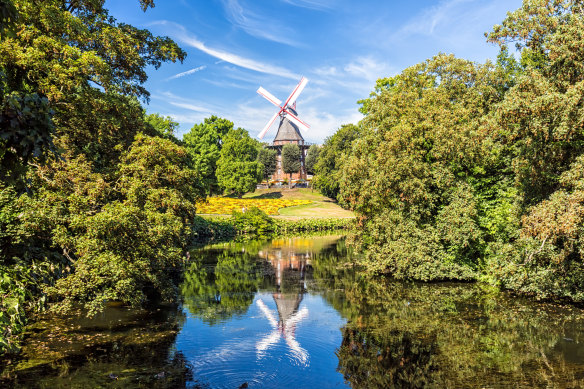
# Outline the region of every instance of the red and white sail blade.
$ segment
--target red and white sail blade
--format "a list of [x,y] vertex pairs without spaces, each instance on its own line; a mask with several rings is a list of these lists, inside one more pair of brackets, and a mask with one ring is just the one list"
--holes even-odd
[[285,110],[285,111],[287,115],[288,119],[298,126],[300,128],[304,130],[308,130],[310,127],[309,125],[301,120],[296,116],[294,114],[287,110]]
[[260,86],[258,90],[257,89],[257,93],[261,95],[273,104],[279,107],[280,107],[281,101],[282,100],[280,100],[274,96],[269,92],[262,87]]
[[264,139],[263,138],[271,126],[279,115],[281,111],[277,111],[265,126],[261,132],[259,133],[257,137],[260,139]]
[[309,80],[304,77],[302,77],[299,83],[288,98],[285,103],[284,108],[290,103],[290,104],[294,103],[301,93],[305,87],[308,81]]

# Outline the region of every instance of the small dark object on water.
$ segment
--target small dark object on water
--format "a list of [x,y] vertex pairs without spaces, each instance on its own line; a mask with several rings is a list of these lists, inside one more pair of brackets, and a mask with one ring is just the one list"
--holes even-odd
[[113,374],[114,373],[110,373],[108,376],[109,378],[114,380],[118,380],[118,376]]
[[248,383],[246,382],[242,384],[239,386],[239,389],[243,389],[248,388]]

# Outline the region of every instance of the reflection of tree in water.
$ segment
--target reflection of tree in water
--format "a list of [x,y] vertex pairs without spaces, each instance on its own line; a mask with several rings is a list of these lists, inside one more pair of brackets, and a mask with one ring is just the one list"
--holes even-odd
[[339,370],[354,387],[413,387],[420,386],[451,387],[584,387],[584,351],[580,345],[584,336],[584,312],[576,308],[536,302],[507,295],[479,285],[447,283],[433,284],[395,282],[378,277],[367,277],[354,268],[351,250],[343,239],[323,249],[312,257],[313,279],[308,290],[317,291],[349,322],[342,330],[343,341],[338,350]]
[[257,251],[248,249],[241,245],[235,245],[227,249],[221,250],[208,250],[195,253],[192,257],[192,262],[185,274],[184,280],[181,289],[184,304],[193,316],[201,317],[205,321],[212,324],[228,319],[234,315],[244,314],[252,302],[255,294],[263,281],[263,271],[262,264],[257,259]]
[[383,334],[381,338],[360,330],[347,326],[342,329],[343,335],[343,341],[337,353],[339,360],[339,370],[344,376],[345,380],[349,382],[353,388],[424,388],[433,385],[436,371],[435,357],[436,347],[433,340],[425,340],[419,339],[405,332],[395,332]]
[[374,279],[359,278],[356,282],[348,283],[344,293],[349,304],[343,304],[341,314],[349,321],[343,331],[343,341],[338,352],[340,370],[355,387],[379,386],[412,387],[424,386],[447,387],[507,386],[514,387],[581,387],[584,383],[584,362],[571,357],[570,344],[584,338],[583,313],[576,309],[534,302],[483,289],[478,285],[455,284],[410,284]]
[[21,357],[23,362],[16,360],[0,374],[0,387],[82,388],[106,387],[119,388],[181,388],[194,385],[192,367],[181,352],[174,349],[175,340],[184,320],[184,315],[175,307],[162,308],[152,312],[122,308],[108,307],[103,313],[91,319],[83,317],[54,317],[36,322],[30,330],[23,348]]

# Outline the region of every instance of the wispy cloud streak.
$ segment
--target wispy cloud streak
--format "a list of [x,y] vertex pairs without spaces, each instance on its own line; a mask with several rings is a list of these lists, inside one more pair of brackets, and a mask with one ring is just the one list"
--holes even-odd
[[205,69],[207,67],[205,66],[199,66],[199,67],[188,70],[189,71],[182,72],[168,78],[167,80],[171,80],[179,78],[196,73],[197,72]]
[[435,34],[436,30],[439,26],[452,25],[454,19],[460,19],[466,14],[463,9],[462,12],[456,12],[457,7],[464,4],[475,2],[475,0],[449,0],[440,2],[439,4],[427,9],[414,19],[404,25],[401,29],[397,31],[396,36],[406,36],[411,34],[430,35]]
[[239,0],[223,0],[222,4],[227,16],[231,23],[240,28],[248,34],[255,37],[292,46],[300,46],[300,44],[290,37],[295,35],[294,31],[288,27],[284,25],[282,19],[276,23],[272,22],[273,17],[269,18],[258,14],[252,11],[247,7],[242,6]]
[[325,0],[321,1],[315,0],[281,0],[282,2],[293,5],[299,7],[306,8],[314,10],[326,10],[334,8],[334,2]]
[[168,21],[159,21],[152,24],[157,25],[163,25],[168,27],[172,27],[176,30],[173,35],[179,40],[185,44],[195,48],[211,56],[240,67],[259,72],[292,79],[298,79],[301,77],[285,68],[264,63],[237,55],[229,52],[208,47],[201,41],[191,34],[180,24]]

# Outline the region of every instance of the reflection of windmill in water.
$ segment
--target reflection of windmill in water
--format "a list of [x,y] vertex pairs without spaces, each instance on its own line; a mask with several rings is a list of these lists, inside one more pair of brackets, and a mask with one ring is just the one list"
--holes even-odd
[[[272,294],[277,310],[277,319],[275,312],[269,309],[262,299],[258,299],[256,302],[262,312],[269,322],[272,328],[272,332],[262,339],[256,345],[257,354],[259,358],[263,357],[267,349],[278,343],[282,337],[298,362],[303,365],[308,362],[308,352],[302,348],[296,339],[296,328],[299,323],[308,316],[308,307],[299,308],[306,290],[305,280],[306,272],[310,255],[290,252],[283,256],[283,250],[265,253],[260,252],[260,256],[265,255],[275,269],[277,291]],[[291,285],[288,281],[292,281]]]

